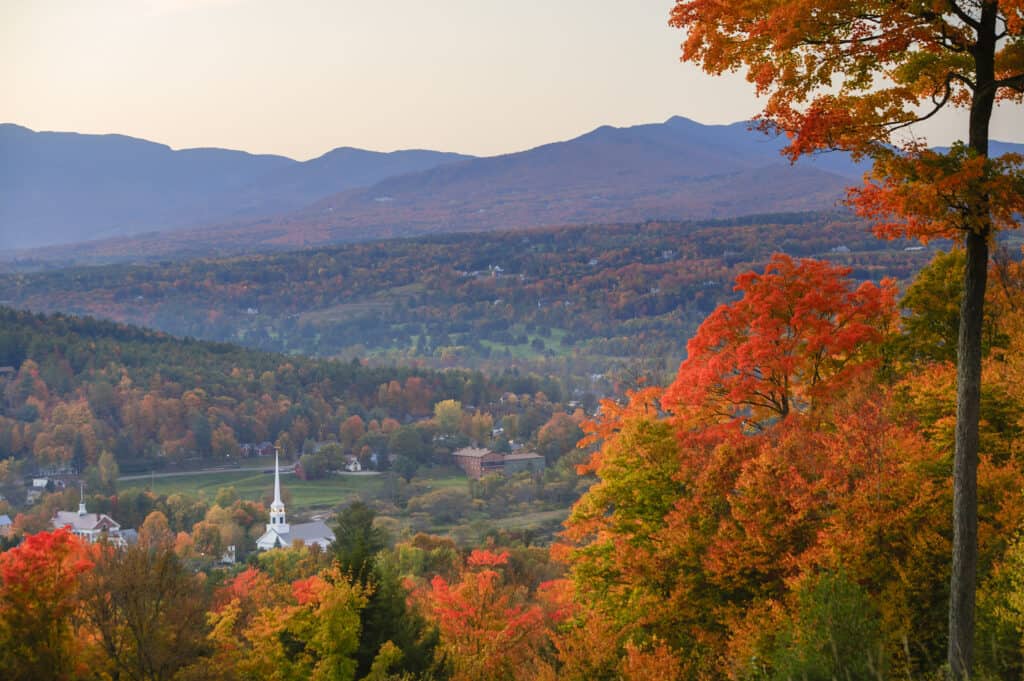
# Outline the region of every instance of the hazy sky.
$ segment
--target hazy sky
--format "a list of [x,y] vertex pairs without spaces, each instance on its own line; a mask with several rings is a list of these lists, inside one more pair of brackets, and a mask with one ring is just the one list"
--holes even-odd
[[[181,147],[218,146],[306,159],[343,145],[375,149],[430,148],[484,155],[514,151],[578,135],[602,124],[623,125],[659,121],[677,113],[705,123],[725,123],[748,118],[760,108],[741,77],[713,78],[677,61],[682,35],[666,26],[671,0],[392,0],[385,2],[341,0],[0,0],[0,121],[17,123],[34,129],[127,134]],[[998,111],[992,137],[1024,143],[1024,109]],[[949,115],[924,131],[932,143],[949,143],[964,127],[963,121]]]

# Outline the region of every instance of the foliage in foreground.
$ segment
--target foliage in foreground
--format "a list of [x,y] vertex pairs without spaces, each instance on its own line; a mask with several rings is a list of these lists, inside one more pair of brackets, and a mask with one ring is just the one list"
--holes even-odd
[[[130,678],[535,679],[928,679],[943,671],[949,575],[952,435],[955,369],[942,355],[956,329],[943,324],[958,301],[906,296],[907,319],[900,320],[891,284],[852,286],[843,268],[778,255],[764,272],[739,279],[740,301],[717,309],[698,332],[672,386],[634,390],[624,404],[605,402],[600,418],[585,427],[594,450],[582,468],[598,479],[575,506],[560,542],[550,549],[490,545],[464,554],[449,540],[421,535],[388,548],[368,509],[355,505],[343,515],[333,556],[297,549],[261,554],[254,566],[227,578],[184,570],[155,522],[139,546],[117,556],[116,570],[106,548],[85,547],[62,532],[34,535],[0,557],[0,651],[32,650],[32,654],[6,657],[14,678],[30,678],[38,668],[54,669],[60,678]],[[1024,274],[1012,263],[997,273],[1006,284],[990,296],[998,330],[988,347],[979,490],[981,579],[978,678],[1015,679],[1024,671],[1024,515],[1022,443],[1024,403]],[[125,634],[161,593],[182,595],[166,601],[144,647]],[[956,256],[941,256],[926,277],[958,277]],[[908,338],[900,327],[935,329],[935,335]],[[196,636],[167,635],[188,622]]]

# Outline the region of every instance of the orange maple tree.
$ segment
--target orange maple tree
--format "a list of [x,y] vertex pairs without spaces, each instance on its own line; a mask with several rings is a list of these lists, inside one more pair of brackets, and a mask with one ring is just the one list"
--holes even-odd
[[[675,0],[669,24],[687,31],[681,59],[698,63],[712,75],[742,69],[766,102],[759,121],[763,129],[782,131],[790,137],[786,152],[792,158],[823,149],[843,149],[876,161],[863,187],[851,193],[852,206],[879,223],[881,234],[918,237],[951,236],[963,241],[967,255],[958,344],[958,409],[954,464],[953,545],[948,656],[951,679],[971,677],[977,561],[977,477],[980,406],[982,326],[990,242],[997,229],[1016,226],[1013,216],[1024,203],[1024,159],[1018,156],[989,157],[991,116],[997,102],[1020,104],[1024,99],[1024,4],[1019,0],[937,0],[912,1],[865,0],[721,2],[717,0]],[[947,107],[969,109],[966,139],[944,154],[913,143],[898,149],[899,132]]]
[[441,645],[452,667],[452,678],[457,680],[525,678],[523,673],[534,664],[537,649],[545,639],[545,617],[540,605],[527,602],[525,588],[505,584],[503,571],[508,562],[508,554],[484,550],[474,550],[467,559],[461,581],[451,584],[441,576],[434,576],[430,589],[422,594],[428,611],[437,619],[441,635]]
[[664,404],[682,417],[707,414],[714,418],[730,420],[741,418],[747,426],[758,427],[767,420],[783,418],[794,411],[807,411],[819,395],[833,395],[855,376],[874,365],[878,346],[895,314],[895,284],[888,279],[879,286],[866,282],[853,290],[847,278],[851,270],[808,258],[796,261],[783,254],[775,254],[763,273],[748,272],[737,277],[735,289],[744,295],[735,303],[719,306],[701,325],[687,346],[687,357],[664,397]]

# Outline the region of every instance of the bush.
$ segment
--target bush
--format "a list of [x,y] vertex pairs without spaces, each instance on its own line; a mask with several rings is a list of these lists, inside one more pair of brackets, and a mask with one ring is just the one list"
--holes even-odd
[[471,501],[470,496],[465,490],[448,488],[433,491],[410,499],[407,505],[407,510],[411,513],[424,513],[430,515],[436,522],[445,523],[452,523],[459,522],[465,515],[469,509]]

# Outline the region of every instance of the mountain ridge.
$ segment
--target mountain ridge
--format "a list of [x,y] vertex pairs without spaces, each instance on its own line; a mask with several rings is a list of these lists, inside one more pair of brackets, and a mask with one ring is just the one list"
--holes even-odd
[[168,145],[125,135],[40,131],[9,123],[0,124],[0,226],[0,249],[28,248],[117,237],[159,230],[173,230],[240,218],[264,218],[301,207],[332,192],[374,182],[394,174],[420,170],[469,156],[428,150],[370,151],[341,146],[307,162],[282,156],[211,147],[173,149]]
[[[151,257],[182,257],[276,251],[374,239],[445,233],[652,220],[727,219],[750,214],[829,210],[835,207],[850,184],[859,180],[867,166],[841,153],[821,154],[792,164],[780,153],[786,138],[756,132],[748,121],[708,126],[677,115],[664,121],[623,127],[601,126],[573,138],[496,156],[476,157],[425,150],[407,150],[383,153],[342,146],[303,163],[280,157],[251,157],[267,168],[259,176],[218,177],[229,189],[210,189],[209,201],[223,208],[216,217],[164,231],[151,223],[132,225],[137,234],[33,250],[15,257],[73,261],[132,260],[139,252]],[[213,155],[227,169],[240,159],[233,152],[213,149]],[[1024,145],[992,142],[995,153],[1024,149]],[[225,196],[235,202],[224,209]]]

